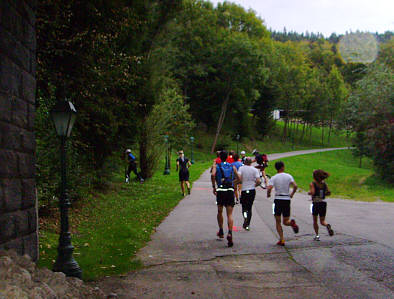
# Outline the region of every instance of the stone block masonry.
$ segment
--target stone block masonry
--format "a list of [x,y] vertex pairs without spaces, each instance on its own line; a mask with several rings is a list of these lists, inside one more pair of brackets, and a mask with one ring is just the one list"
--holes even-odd
[[0,0],[0,7],[0,249],[13,249],[19,254],[29,254],[35,261],[38,257],[38,233],[35,184],[35,148],[34,123],[36,84],[35,74],[36,62],[36,47],[35,18],[36,0]]

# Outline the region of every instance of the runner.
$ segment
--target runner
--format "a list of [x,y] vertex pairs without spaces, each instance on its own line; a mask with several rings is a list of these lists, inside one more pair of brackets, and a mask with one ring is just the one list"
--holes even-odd
[[252,152],[252,153],[255,157],[252,162],[255,162],[259,165],[255,166],[255,167],[260,170],[262,175],[259,177],[264,178],[264,180],[265,186],[262,186],[264,190],[268,184],[268,179],[265,172],[265,168],[268,167],[268,160],[267,155],[263,154],[260,154],[255,148]]
[[[234,188],[236,203],[237,205],[239,202],[241,186],[240,184],[234,184]],[[234,154],[233,158],[234,160],[235,161],[231,164],[236,167],[237,171],[243,164],[239,158],[238,154]]]
[[128,167],[126,173],[126,183],[129,183],[131,170],[132,171],[133,171],[141,183],[145,182],[144,181],[144,180],[140,174],[138,173],[137,168],[136,159],[134,155],[132,154],[130,149],[127,149],[125,152],[128,164]]
[[[290,216],[290,202],[294,195],[297,189],[297,186],[293,178],[290,174],[284,172],[285,166],[282,161],[275,162],[275,167],[278,173],[271,178],[268,185],[267,192],[267,197],[270,198],[272,189],[275,188],[275,196],[273,209],[276,222],[276,228],[280,238],[277,245],[284,246],[285,244],[281,222],[281,215],[283,215],[283,224],[286,226],[291,226],[295,234],[299,232],[299,228],[294,219],[289,220]],[[294,186],[291,195],[290,193],[290,186]]]
[[245,165],[240,167],[238,171],[242,185],[241,199],[242,209],[242,214],[244,218],[243,228],[248,231],[250,225],[252,214],[252,208],[256,193],[255,188],[257,186],[261,183],[259,171],[254,167],[251,166],[252,160],[249,156],[245,160]]
[[332,230],[331,225],[326,223],[325,219],[327,208],[327,203],[323,200],[325,200],[325,196],[329,196],[331,193],[327,185],[324,180],[329,177],[329,174],[323,170],[314,170],[313,175],[314,181],[310,183],[310,191],[307,193],[312,196],[312,201],[313,201],[311,210],[313,218],[313,226],[316,234],[314,238],[315,241],[320,241],[319,233],[318,217],[319,215],[321,225],[325,226],[330,236],[334,236],[334,231]]
[[[233,246],[232,232],[233,224],[233,219],[232,215],[234,204],[234,190],[233,183],[234,179],[239,179],[237,171],[235,167],[229,163],[223,162],[212,168],[211,181],[212,181],[213,193],[216,197],[217,207],[217,218],[219,229],[217,235],[220,239],[224,237],[223,224],[223,207],[225,207],[227,216],[228,232],[227,238],[228,244],[228,248]],[[226,161],[228,155],[226,151],[221,151],[220,156],[221,161]]]
[[246,152],[245,151],[241,151],[240,155],[241,153],[241,160],[243,164],[245,164],[246,154]]
[[189,172],[188,168],[191,166],[191,162],[186,158],[184,157],[184,153],[181,149],[178,153],[179,157],[176,162],[177,163],[176,170],[177,172],[179,168],[179,180],[181,183],[181,188],[183,196],[185,196],[185,182],[186,184],[189,195],[190,193],[189,173]]

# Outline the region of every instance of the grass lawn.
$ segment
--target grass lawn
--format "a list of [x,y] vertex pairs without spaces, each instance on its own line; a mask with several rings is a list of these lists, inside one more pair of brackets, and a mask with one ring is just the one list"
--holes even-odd
[[[292,174],[298,185],[303,190],[309,190],[309,185],[312,180],[312,174],[314,169],[323,169],[332,175],[327,179],[327,183],[332,193],[332,197],[347,198],[362,201],[374,201],[378,200],[394,202],[394,190],[393,186],[386,183],[382,183],[378,178],[374,176],[372,161],[364,157],[361,169],[359,166],[359,160],[353,156],[350,150],[339,150],[291,157],[282,159],[286,166],[286,171]],[[267,173],[271,175],[275,174],[274,162],[271,162],[269,167]]]
[[[91,280],[106,276],[124,273],[141,267],[140,262],[135,259],[135,253],[148,242],[155,229],[177,204],[182,198],[181,191],[178,180],[178,175],[175,171],[175,159],[173,161],[170,175],[163,175],[164,164],[152,179],[148,180],[143,184],[134,181],[129,184],[123,183],[123,173],[114,174],[113,181],[110,189],[106,193],[93,195],[88,199],[75,204],[70,211],[70,221],[72,225],[72,242],[75,248],[74,256],[82,269],[84,280]],[[42,267],[47,267],[51,269],[57,254],[58,234],[58,224],[54,220],[57,216],[50,221],[42,221],[40,229],[40,258],[38,264]],[[190,170],[190,178],[191,182],[199,178],[202,172],[210,166],[210,162],[196,162]]]

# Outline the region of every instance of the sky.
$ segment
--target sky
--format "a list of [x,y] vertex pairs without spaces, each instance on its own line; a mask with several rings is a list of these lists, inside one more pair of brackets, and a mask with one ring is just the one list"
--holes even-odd
[[[287,31],[295,31],[299,33],[308,31],[316,33],[319,32],[328,37],[334,32],[337,34],[343,34],[347,31],[351,31],[355,32],[356,30],[382,33],[388,30],[394,31],[394,0],[231,0],[247,9],[251,8],[256,12],[259,17],[263,19],[266,28],[282,32],[285,26]],[[214,0],[208,0],[215,4],[224,1]]]

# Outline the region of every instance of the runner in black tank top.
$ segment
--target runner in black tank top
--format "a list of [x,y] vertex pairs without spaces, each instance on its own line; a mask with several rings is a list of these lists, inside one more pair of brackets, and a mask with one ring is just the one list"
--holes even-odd
[[330,175],[324,171],[319,169],[314,171],[313,174],[314,181],[310,185],[310,191],[307,193],[312,196],[312,202],[311,210],[313,218],[313,225],[316,235],[314,238],[315,242],[320,240],[319,233],[318,216],[319,216],[321,225],[326,226],[327,229],[330,236],[334,234],[330,224],[326,223],[325,219],[327,210],[327,204],[325,201],[325,197],[331,194],[330,190],[329,190],[327,185],[324,180]]
[[181,184],[181,188],[183,196],[185,196],[185,182],[186,184],[189,195],[190,193],[189,173],[189,172],[188,168],[191,166],[191,162],[185,157],[183,152],[182,150],[178,152],[179,156],[177,160],[177,166],[176,170],[178,171],[179,168],[179,180]]

